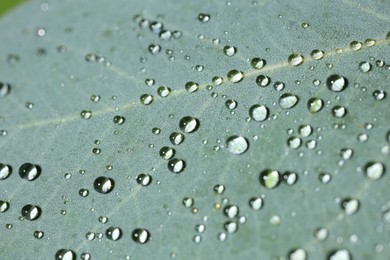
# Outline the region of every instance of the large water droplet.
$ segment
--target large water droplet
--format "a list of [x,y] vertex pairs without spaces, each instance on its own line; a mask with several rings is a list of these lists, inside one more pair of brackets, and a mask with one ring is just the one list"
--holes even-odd
[[110,178],[102,176],[99,177],[94,180],[94,189],[98,192],[104,194],[110,193],[114,188],[115,184],[114,180]]
[[359,208],[360,205],[359,200],[352,198],[346,198],[341,201],[341,206],[344,211],[347,215],[351,215],[357,212]]
[[326,83],[327,86],[331,91],[338,92],[342,91],[347,87],[348,83],[347,79],[339,75],[335,74],[333,74],[327,78]]
[[268,108],[263,105],[253,105],[249,110],[249,114],[252,119],[259,122],[262,121],[266,120],[268,116]]
[[310,112],[313,113],[319,112],[323,107],[324,102],[323,101],[322,99],[318,98],[311,98],[308,102],[308,104],[307,105]]
[[35,205],[28,204],[23,207],[21,211],[21,214],[24,218],[25,219],[32,221],[37,220],[40,216],[42,211],[41,208]]
[[197,130],[200,124],[198,119],[190,116],[186,116],[182,118],[179,123],[179,126],[182,131],[186,133],[191,133]]
[[228,80],[232,82],[233,83],[237,83],[243,80],[244,78],[244,73],[240,71],[236,70],[232,70],[228,72],[227,76]]
[[228,137],[226,142],[228,151],[233,154],[239,155],[240,154],[245,153],[249,146],[247,139],[241,136],[237,136],[235,135],[230,137]]
[[185,169],[186,165],[185,161],[180,159],[174,158],[175,159],[171,159],[168,163],[168,168],[171,172],[175,173],[179,173],[181,172]]
[[185,139],[185,137],[182,133],[174,132],[170,135],[169,139],[172,144],[177,145],[181,144]]
[[115,241],[120,239],[122,235],[122,232],[120,228],[118,227],[109,227],[106,231],[106,237],[111,240]]
[[292,94],[286,93],[284,94],[282,94],[279,99],[279,103],[280,107],[284,109],[288,109],[293,107],[297,104],[299,99],[298,96]]
[[197,91],[199,88],[199,84],[191,81],[189,83],[188,81],[185,85],[185,89],[189,92],[192,93]]
[[7,83],[1,82],[0,83],[0,98],[3,98],[9,94],[11,90],[11,85]]
[[237,50],[234,46],[225,46],[223,49],[224,54],[230,57],[236,54]]
[[38,178],[41,172],[41,170],[39,166],[31,163],[25,163],[19,167],[19,173],[20,177],[29,181],[36,180],[34,179]]
[[166,160],[168,160],[172,158],[175,154],[175,149],[174,149],[170,147],[165,146],[160,149],[160,153],[159,153],[162,158]]
[[76,258],[76,253],[69,249],[61,249],[56,252],[55,257],[56,260],[75,260]]
[[291,66],[297,66],[303,63],[304,59],[302,55],[297,54],[293,54],[288,57],[288,61]]
[[232,219],[236,217],[239,213],[239,208],[235,205],[229,205],[224,208],[224,213],[227,217]]
[[281,176],[281,175],[278,171],[269,169],[265,169],[267,170],[262,171],[259,176],[260,182],[263,186],[267,188],[272,189],[276,187],[280,184]]
[[381,178],[385,172],[385,167],[383,163],[379,162],[370,162],[366,164],[365,169],[365,174],[369,179],[373,180],[377,180]]
[[133,230],[132,235],[132,239],[137,243],[143,244],[147,243],[150,239],[151,236],[150,235],[149,231],[146,229],[140,228],[136,228],[138,229]]

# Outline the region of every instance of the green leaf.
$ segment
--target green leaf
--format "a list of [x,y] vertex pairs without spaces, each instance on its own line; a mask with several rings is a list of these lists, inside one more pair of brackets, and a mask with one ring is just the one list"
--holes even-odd
[[[50,1],[44,2],[32,0],[1,18],[0,103],[1,128],[0,203],[0,259],[89,259],[143,259],[325,259],[384,259],[390,255],[389,146],[390,123],[388,90],[390,66],[389,36],[390,5],[385,1],[207,1]],[[158,35],[161,24],[166,31]]]

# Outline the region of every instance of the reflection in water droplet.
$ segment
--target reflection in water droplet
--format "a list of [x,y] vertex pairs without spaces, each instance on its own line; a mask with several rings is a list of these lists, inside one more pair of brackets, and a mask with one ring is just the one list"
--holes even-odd
[[143,186],[148,186],[152,181],[152,176],[148,174],[139,174],[136,179],[137,183]]
[[233,83],[237,83],[243,80],[244,78],[244,73],[240,71],[236,70],[232,70],[228,72],[227,77],[229,81]]
[[210,16],[209,14],[201,13],[198,15],[198,20],[201,22],[205,23],[209,21],[210,20]]
[[234,154],[238,155],[243,153],[246,152],[249,146],[247,139],[241,136],[239,136],[233,135],[235,136],[228,137],[226,142],[228,151],[233,154]]
[[326,83],[327,86],[331,91],[338,92],[342,91],[347,87],[348,83],[347,79],[339,75],[333,74],[327,78]]
[[197,130],[200,124],[198,119],[190,116],[186,116],[182,118],[179,123],[179,127],[183,132],[187,133],[191,133]]
[[114,180],[110,178],[102,176],[99,177],[94,180],[94,189],[98,192],[104,194],[110,193],[114,188],[115,184]]
[[263,171],[262,171],[259,176],[260,182],[263,186],[267,188],[272,189],[276,187],[280,184],[281,176],[279,172],[275,170],[267,169]]
[[303,56],[302,56],[298,54],[293,54],[288,57],[288,61],[291,66],[297,66],[303,63],[304,59]]
[[40,217],[42,210],[41,212],[41,208],[35,205],[28,204],[23,207],[21,211],[21,215],[22,215],[24,219],[32,221],[36,220]]
[[150,234],[148,230],[142,228],[138,228],[134,230],[133,230],[132,234],[132,238],[134,242],[138,243],[143,244],[147,243],[150,239]]
[[185,89],[189,92],[192,93],[197,91],[199,88],[199,84],[191,81],[189,83],[188,81],[185,85]]
[[288,93],[281,95],[279,99],[279,103],[280,107],[284,109],[288,109],[293,107],[297,104],[299,99],[298,96],[291,94]]
[[365,173],[366,177],[372,180],[377,180],[381,178],[385,172],[385,167],[383,163],[379,162],[372,162],[374,161],[367,163],[365,167]]
[[0,83],[0,98],[4,98],[5,97],[10,93],[11,89],[11,85],[7,83],[1,82]]
[[263,105],[253,105],[249,110],[249,114],[252,119],[259,122],[266,120],[268,116],[268,108]]

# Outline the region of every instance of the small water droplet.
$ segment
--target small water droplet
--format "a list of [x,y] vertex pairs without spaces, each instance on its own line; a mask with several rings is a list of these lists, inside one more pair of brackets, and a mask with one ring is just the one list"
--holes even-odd
[[337,250],[334,250],[329,253],[328,260],[352,260],[352,257],[349,251],[345,249],[341,249]]
[[185,89],[189,92],[192,93],[197,91],[199,88],[199,84],[191,81],[189,83],[188,81],[185,85]]
[[118,227],[109,227],[106,231],[106,237],[111,240],[116,241],[120,239],[122,235],[122,230]]
[[56,252],[55,257],[56,260],[75,260],[76,258],[76,253],[69,249],[61,249]]
[[210,15],[205,13],[200,13],[198,16],[198,20],[203,23],[207,23],[210,19]]
[[0,180],[3,180],[7,178],[11,175],[12,171],[12,167],[9,165],[5,165],[7,164],[0,163]]
[[368,62],[361,62],[359,65],[359,70],[364,73],[366,73],[370,71],[372,67],[370,63]]
[[317,60],[319,60],[323,58],[324,56],[324,52],[322,50],[316,49],[312,51],[310,55],[312,59]]
[[284,94],[282,94],[279,99],[279,103],[280,107],[284,109],[288,109],[293,107],[297,104],[299,100],[298,96],[292,94],[286,93]]
[[169,139],[172,144],[177,145],[181,144],[185,139],[185,137],[182,133],[174,132],[170,135]]
[[235,205],[229,205],[224,208],[224,213],[228,218],[233,219],[239,214],[239,208]]
[[332,107],[332,115],[335,117],[340,118],[344,117],[347,113],[347,109],[345,107],[341,106],[337,106],[339,105]]
[[375,100],[380,101],[384,100],[386,98],[387,94],[385,91],[381,90],[376,90],[373,92],[373,96]]
[[140,100],[142,104],[146,105],[150,105],[153,101],[154,99],[152,95],[148,94],[143,94],[142,96],[141,94]]
[[360,205],[359,200],[352,198],[346,198],[341,201],[341,206],[344,211],[347,215],[351,215],[357,212],[359,208]]
[[188,197],[184,198],[182,202],[185,207],[189,208],[193,206],[194,205],[194,201],[193,198],[189,198]]
[[235,55],[237,51],[236,47],[232,46],[225,46],[223,49],[224,54],[229,57],[233,56]]
[[245,138],[241,136],[234,135],[230,137],[228,137],[226,142],[228,151],[233,154],[240,155],[238,154],[242,154],[248,150],[249,144],[246,138]]
[[80,113],[81,118],[84,119],[90,119],[92,116],[92,112],[88,110],[82,110]]
[[263,206],[263,199],[260,197],[254,197],[249,200],[249,204],[252,209],[256,210],[260,210]]
[[151,184],[152,180],[152,176],[148,174],[145,174],[141,173],[143,174],[139,174],[136,179],[137,183],[143,186],[149,186],[147,185]]

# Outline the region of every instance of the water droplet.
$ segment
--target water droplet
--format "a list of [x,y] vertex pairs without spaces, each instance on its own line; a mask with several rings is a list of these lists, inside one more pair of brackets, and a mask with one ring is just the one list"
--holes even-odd
[[303,137],[307,137],[311,135],[313,129],[312,128],[310,125],[301,125],[300,127],[299,125],[298,131],[302,138]]
[[191,93],[196,92],[199,88],[199,84],[198,84],[194,82],[190,81],[191,82],[187,82],[185,85],[185,89],[189,92]]
[[1,163],[0,164],[0,180],[3,180],[9,177],[12,172],[12,167],[8,165]]
[[39,177],[41,170],[40,166],[32,164],[33,163],[25,163],[19,167],[19,173],[20,177],[29,181],[32,181]]
[[366,177],[372,180],[377,180],[381,178],[385,172],[385,167],[383,163],[379,162],[370,162],[365,165],[365,173]]
[[0,213],[6,212],[8,210],[10,205],[9,202],[1,200],[0,201]]
[[256,210],[260,210],[263,206],[263,199],[260,197],[254,197],[249,200],[249,204],[252,209]]
[[259,69],[263,68],[266,64],[266,61],[263,59],[256,57],[252,59],[251,62],[251,66],[255,69]]
[[289,138],[288,137],[287,144],[290,149],[297,149],[301,146],[302,142],[302,141],[299,137],[293,136]]
[[198,15],[198,20],[201,22],[205,23],[209,21],[210,20],[210,16],[209,14],[201,13]]
[[283,175],[283,179],[287,185],[291,185],[290,186],[295,184],[296,183],[298,179],[298,175],[294,172],[285,172]]
[[229,205],[224,208],[224,213],[228,218],[232,219],[236,217],[239,213],[239,208],[235,205]]
[[89,194],[89,190],[87,189],[80,189],[79,191],[79,195],[82,197],[87,197]]
[[347,87],[348,83],[347,79],[339,75],[335,74],[333,74],[327,78],[326,83],[327,86],[331,91],[338,92],[342,91]]
[[279,103],[280,107],[284,109],[288,109],[293,107],[297,104],[299,100],[298,96],[292,94],[286,93],[284,94],[282,94],[279,99]]
[[232,82],[233,83],[237,83],[243,80],[244,78],[244,73],[240,71],[236,70],[232,70],[228,72],[227,76],[228,80]]
[[328,235],[328,230],[325,228],[317,228],[314,232],[314,236],[320,241],[322,241],[326,239]]
[[136,228],[138,229],[133,230],[132,234],[132,238],[134,242],[138,243],[143,244],[147,243],[150,239],[151,236],[150,235],[149,231],[146,229],[140,228]]
[[0,82],[0,98],[4,98],[5,97],[10,93],[11,89],[11,85],[8,83]]
[[182,118],[179,123],[179,127],[183,132],[187,133],[191,133],[197,130],[200,124],[198,119],[190,116],[186,116]]
[[259,75],[256,79],[256,84],[261,87],[265,87],[269,85],[271,81],[271,79],[267,76],[263,75]]
[[312,51],[310,55],[312,59],[317,60],[319,60],[323,58],[324,56],[324,52],[322,50],[316,49]]
[[179,173],[183,171],[184,170],[186,166],[185,161],[180,159],[174,158],[175,159],[171,159],[168,163],[168,168],[171,172],[175,173]]
[[154,99],[152,95],[148,94],[143,94],[142,96],[141,94],[140,100],[142,104],[146,105],[150,105],[153,101],[153,99]]
[[339,105],[332,107],[332,115],[335,117],[340,118],[344,117],[347,113],[347,109],[345,107],[341,106],[337,106]]
[[227,237],[226,233],[222,232],[220,233],[219,233],[217,237],[219,241],[223,242],[224,241],[225,241]]
[[262,171],[259,176],[260,182],[263,186],[267,188],[272,189],[276,187],[280,184],[281,176],[279,172],[275,170],[267,169],[263,171]]
[[23,207],[21,211],[21,216],[22,214],[23,218],[31,221],[37,220],[40,216],[42,211],[41,208],[35,205],[28,204]]
[[357,41],[353,41],[350,43],[350,47],[353,51],[357,51],[361,49],[362,47],[362,43]]
[[80,113],[81,118],[84,119],[90,119],[92,116],[92,112],[87,110],[82,110]]
[[109,227],[106,231],[106,237],[111,240],[115,241],[120,239],[122,235],[122,232],[120,228],[116,227]]
[[285,88],[285,84],[282,82],[275,82],[273,86],[276,91],[281,91]]
[[98,192],[104,194],[110,193],[114,188],[115,184],[114,180],[110,178],[102,176],[99,177],[94,180],[94,189]]
[[366,73],[370,71],[372,67],[370,63],[368,62],[361,62],[359,65],[359,70],[364,73]]
[[323,101],[322,99],[318,98],[312,98],[308,101],[308,105],[307,105],[310,112],[313,113],[319,112],[323,107],[324,102]]
[[344,211],[347,215],[351,215],[357,212],[359,208],[360,205],[359,200],[352,198],[346,198],[341,201],[341,206]]
[[325,184],[329,183],[331,179],[331,175],[328,173],[320,173],[319,176],[319,180],[324,184]]
[[384,100],[386,98],[387,94],[385,91],[381,90],[376,90],[373,92],[373,96],[375,100],[380,101]]
[[170,147],[165,146],[160,149],[160,155],[163,159],[168,160],[172,158],[175,154],[175,149]]
[[33,236],[37,239],[39,239],[43,238],[44,234],[44,232],[40,231],[34,231]]
[[100,96],[98,95],[91,95],[90,100],[95,103],[96,103],[100,100]]
[[205,231],[206,227],[204,224],[199,224],[195,226],[195,230],[200,233],[203,233]]
[[225,46],[223,49],[224,54],[230,57],[236,54],[237,51],[236,47],[232,46]]
[[215,188],[213,188],[215,193],[218,194],[222,194],[225,190],[225,186],[221,184],[218,184],[213,187]]
[[181,144],[185,139],[185,137],[182,133],[174,132],[170,135],[169,139],[172,144],[177,145]]
[[237,223],[233,221],[228,221],[230,222],[226,222],[224,225],[225,230],[229,233],[231,234],[236,232],[238,228],[238,224]]
[[189,198],[188,197],[184,198],[182,202],[185,207],[189,208],[193,206],[194,205],[194,201],[193,198]]
[[240,155],[238,154],[242,154],[248,150],[249,144],[246,138],[239,136],[234,135],[234,136],[229,137],[226,142],[228,151],[233,154]]
[[56,252],[55,257],[56,260],[75,260],[76,258],[76,253],[69,249],[61,249]]
[[288,57],[288,61],[291,66],[298,66],[302,64],[304,60],[303,56],[298,54],[293,54]]
[[307,258],[307,254],[305,250],[301,248],[297,249],[294,249],[289,252],[289,256],[288,254],[290,260],[306,260]]
[[252,119],[259,122],[266,120],[268,116],[269,111],[268,108],[263,105],[253,105],[249,110],[249,114]]
[[150,44],[148,48],[149,52],[153,55],[155,55],[159,53],[160,53],[161,49],[161,46],[157,44]]
[[333,250],[329,255],[327,259],[330,260],[352,260],[352,257],[349,251],[345,249],[340,249],[338,250]]
[[165,86],[160,86],[157,90],[158,95],[161,97],[165,97],[169,96],[170,92],[171,94],[171,89]]
[[161,30],[161,32],[159,34],[159,38],[163,40],[169,40],[172,36],[172,32],[168,30]]
[[237,106],[237,102],[235,100],[231,99],[227,100],[225,103],[226,107],[230,110],[234,110]]
[[148,174],[139,174],[136,179],[137,183],[143,186],[148,186],[152,181],[152,176]]

